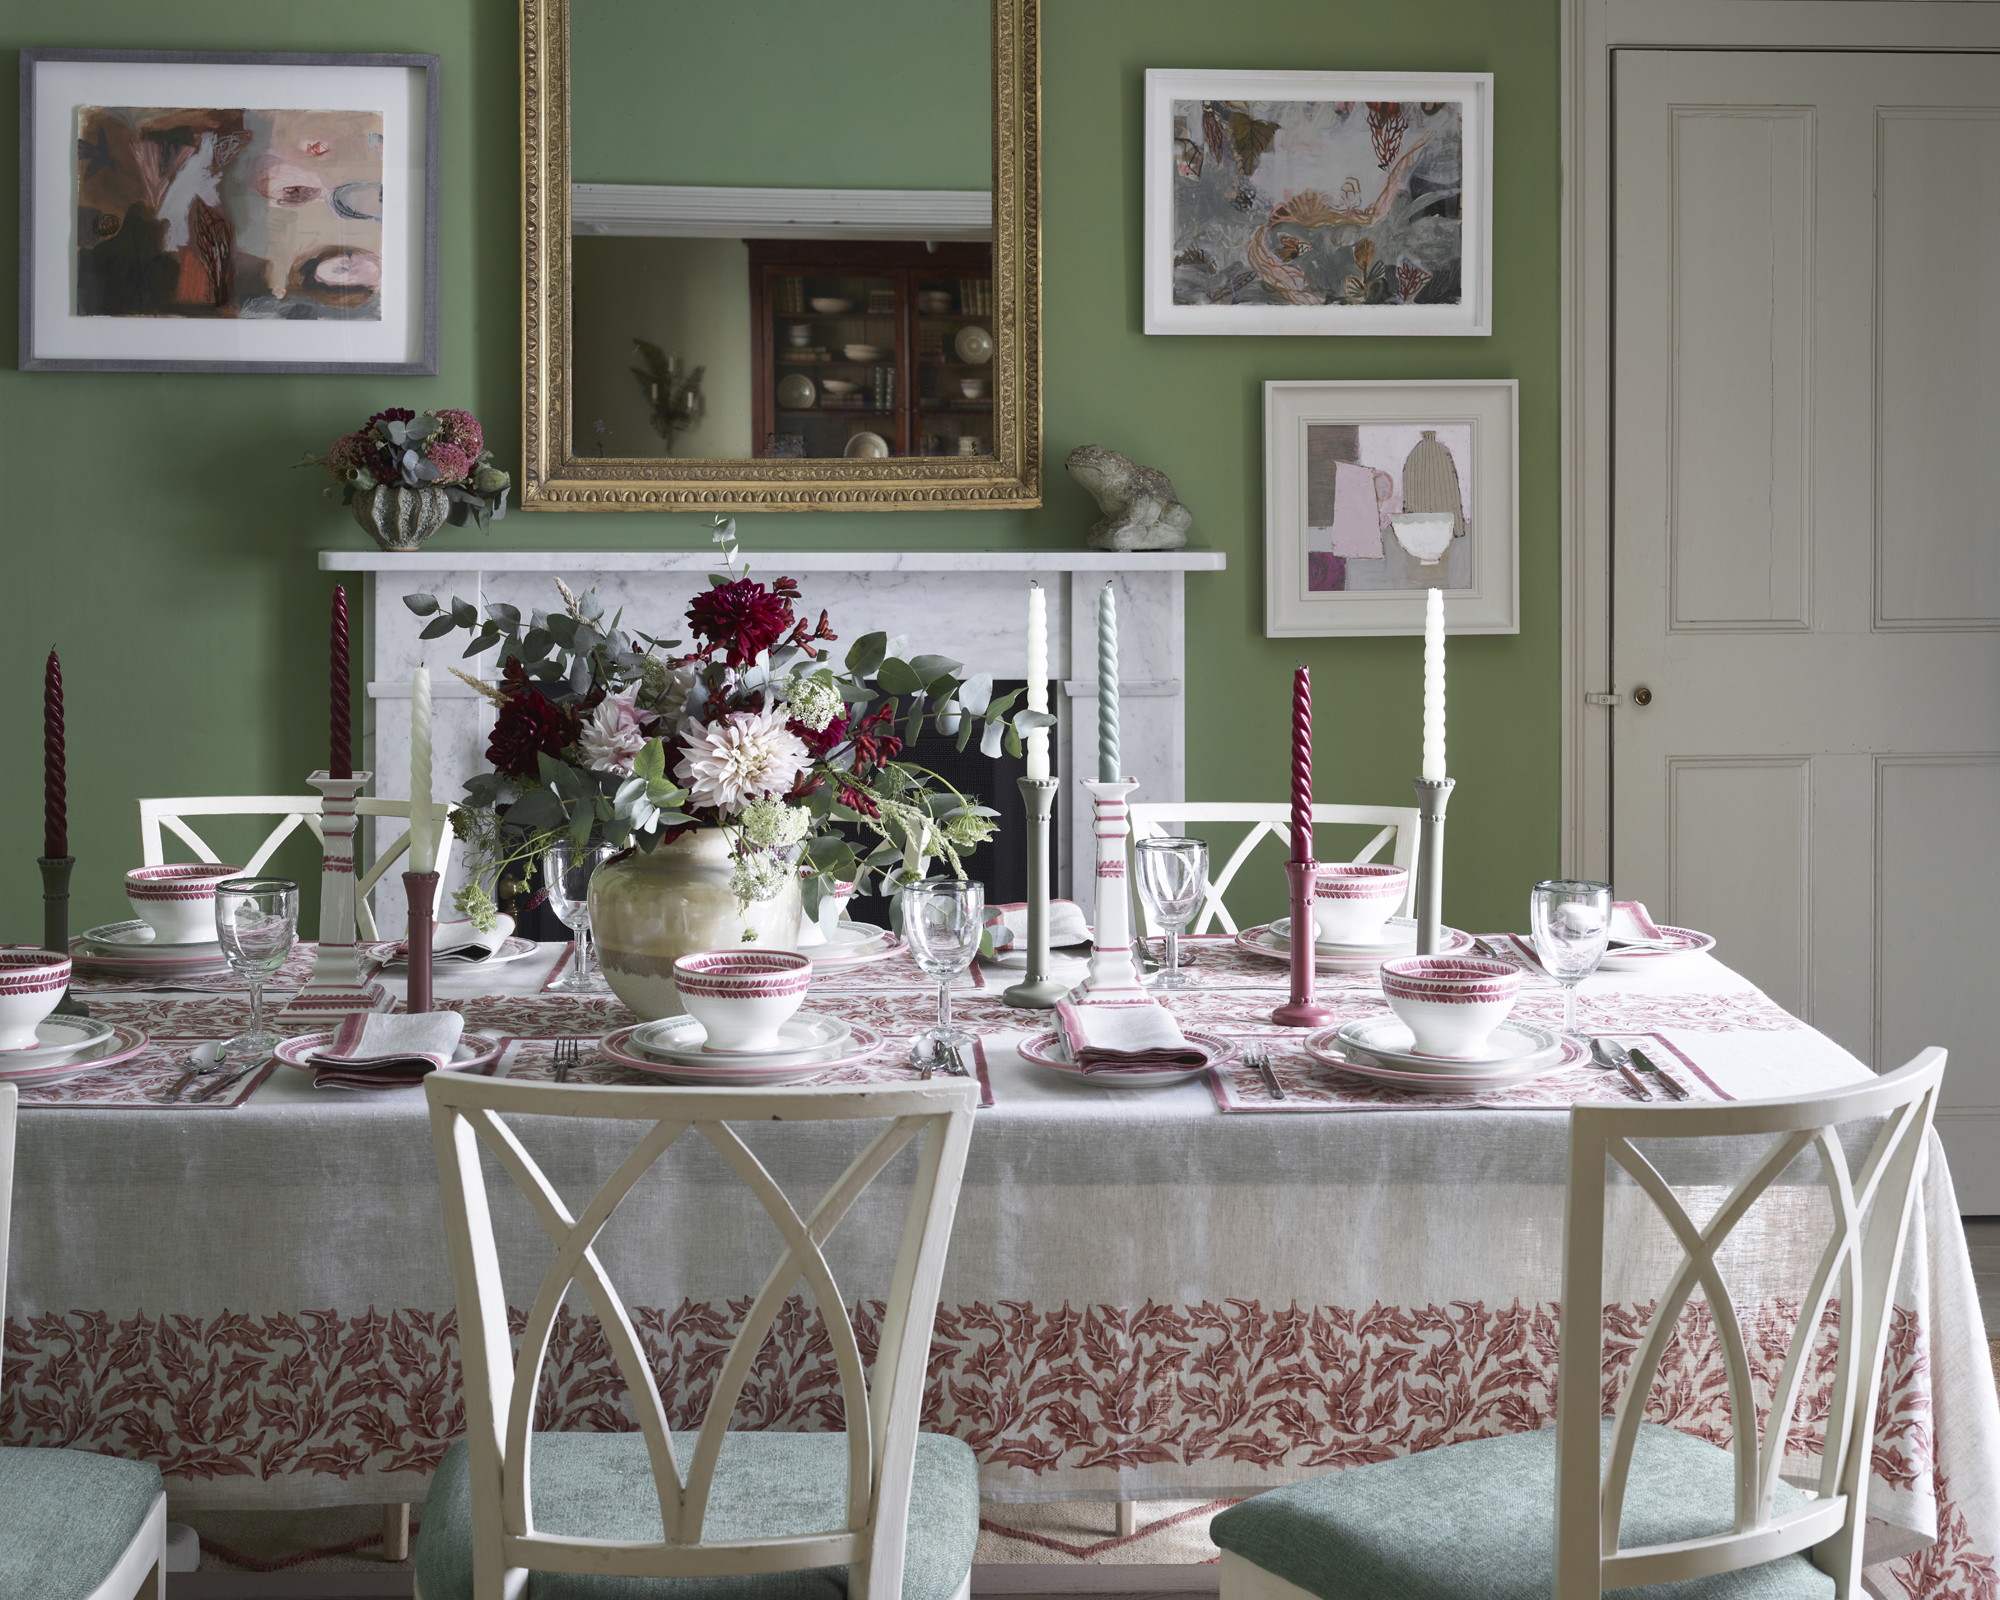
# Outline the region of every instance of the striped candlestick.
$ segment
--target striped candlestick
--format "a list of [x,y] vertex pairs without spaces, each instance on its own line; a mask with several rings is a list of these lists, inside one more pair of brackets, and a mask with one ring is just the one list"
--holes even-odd
[[351,731],[349,633],[347,605],[344,586],[336,586],[332,603],[330,650],[330,745],[329,776],[336,779],[352,778],[352,735]]
[[1101,588],[1098,612],[1098,782],[1110,784],[1122,781],[1119,718],[1119,665],[1115,595],[1112,583],[1108,581]]
[[1312,701],[1309,669],[1301,664],[1295,671],[1292,725],[1291,787],[1291,861],[1310,862],[1314,860],[1313,820],[1313,768]]
[[62,674],[58,657],[53,648],[48,656],[45,671],[44,722],[45,791],[45,858],[59,860],[68,856],[66,813],[66,754]]

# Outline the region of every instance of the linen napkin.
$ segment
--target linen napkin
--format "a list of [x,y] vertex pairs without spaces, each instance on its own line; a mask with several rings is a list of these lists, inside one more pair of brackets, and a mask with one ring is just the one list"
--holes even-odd
[[481,931],[467,918],[439,921],[433,929],[432,962],[449,961],[475,963],[486,959],[497,952],[515,929],[514,919],[501,913],[491,930]]
[[1613,901],[1609,937],[1615,941],[1657,941],[1664,937],[1649,915],[1644,903],[1636,901]]
[[1203,1066],[1208,1059],[1206,1051],[1188,1044],[1170,1011],[1153,1001],[1077,1005],[1064,1000],[1055,1007],[1058,1025],[1073,1061],[1085,1075],[1098,1071],[1143,1070]]
[[[1049,946],[1055,948],[1088,942],[1091,936],[1084,914],[1075,902],[1064,899],[1051,899],[1049,907]],[[1025,903],[990,905],[986,911],[985,925],[993,932],[996,951],[1025,945],[1027,936],[1027,907]]]
[[314,1086],[367,1090],[397,1089],[416,1085],[430,1072],[450,1063],[463,1033],[464,1019],[459,1012],[440,1011],[416,1014],[369,1014],[349,1016],[341,1024],[328,1047],[311,1057],[316,1067]]

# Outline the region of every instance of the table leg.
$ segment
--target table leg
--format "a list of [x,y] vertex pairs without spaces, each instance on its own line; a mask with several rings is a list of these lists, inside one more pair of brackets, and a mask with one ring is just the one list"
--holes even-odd
[[384,1560],[398,1562],[408,1559],[410,1551],[410,1503],[387,1503],[383,1507],[383,1526],[382,1551]]
[[1116,1533],[1118,1537],[1125,1538],[1133,1535],[1137,1528],[1136,1503],[1129,1501],[1116,1502]]

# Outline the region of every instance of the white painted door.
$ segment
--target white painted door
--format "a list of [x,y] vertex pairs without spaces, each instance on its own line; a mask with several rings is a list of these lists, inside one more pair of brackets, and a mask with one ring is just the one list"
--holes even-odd
[[2000,1213],[2000,951],[1987,926],[2000,911],[2000,58],[1979,55],[1634,51],[1616,56],[1613,653],[1621,704],[1613,715],[1613,861],[1617,887],[1675,922],[1715,932],[1721,957],[1879,1070],[1937,1043],[1952,1050],[1940,1122],[1964,1210]]

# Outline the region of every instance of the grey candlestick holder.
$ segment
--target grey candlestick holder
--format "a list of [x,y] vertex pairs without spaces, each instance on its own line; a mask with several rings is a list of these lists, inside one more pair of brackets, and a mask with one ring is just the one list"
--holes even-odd
[[1050,979],[1048,933],[1050,890],[1049,836],[1057,779],[1023,777],[1016,779],[1027,809],[1029,854],[1027,896],[1026,973],[1022,981],[1002,991],[1003,1002],[1017,1008],[1050,1009],[1069,993],[1069,986]]
[[1440,943],[1445,812],[1456,780],[1445,778],[1436,780],[1414,779],[1420,821],[1415,902],[1417,930],[1416,954],[1423,955],[1435,954]]
[[[67,856],[59,858],[38,858],[44,889],[44,948],[60,954],[69,954],[68,927],[69,882],[74,865],[74,857]],[[65,1015],[89,1015],[88,1009],[74,997],[73,988],[67,988],[53,1011]]]

